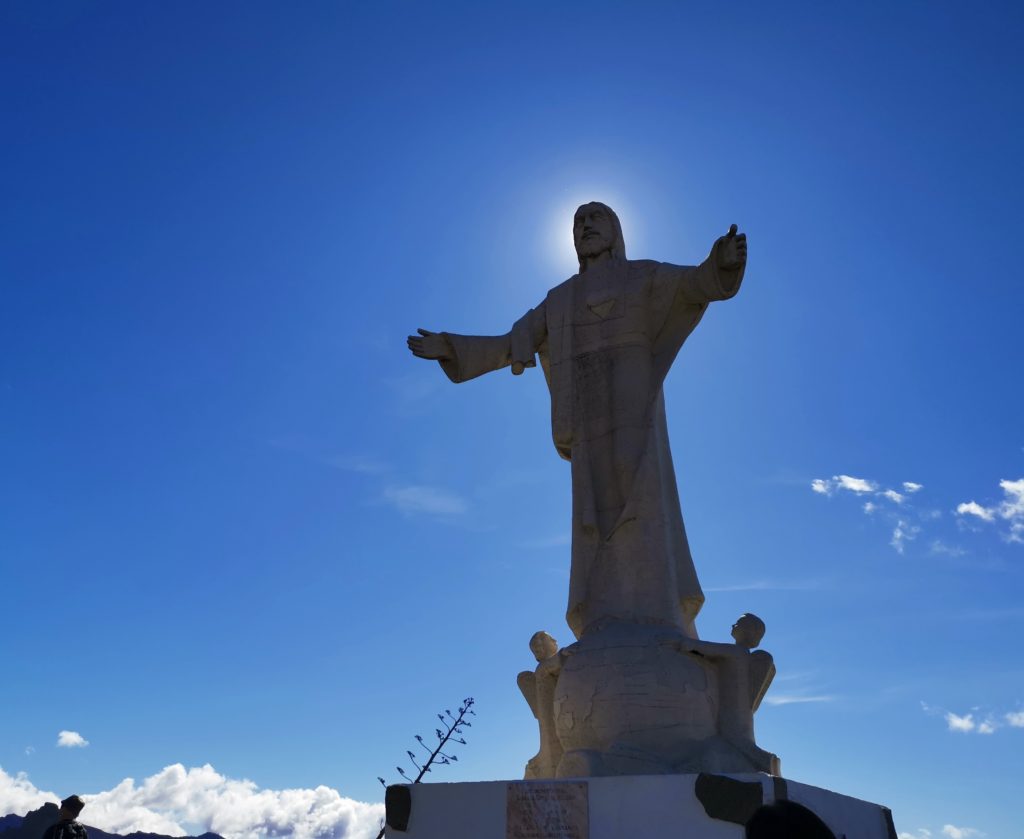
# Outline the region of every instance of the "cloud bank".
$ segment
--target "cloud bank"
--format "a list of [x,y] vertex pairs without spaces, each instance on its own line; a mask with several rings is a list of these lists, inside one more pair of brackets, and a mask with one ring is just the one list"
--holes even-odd
[[[830,496],[843,491],[852,493],[858,497],[869,496],[862,506],[863,513],[870,515],[879,511],[890,520],[893,527],[890,544],[898,553],[903,554],[907,542],[914,540],[921,531],[921,527],[911,521],[907,511],[896,514],[895,510],[910,506],[905,504],[907,498],[923,489],[923,485],[912,481],[902,481],[902,492],[889,488],[883,488],[877,481],[840,474],[827,479],[813,479],[810,486],[813,492],[821,495]],[[885,506],[881,501],[890,502]]]
[[25,773],[19,773],[13,776],[8,774],[0,766],[0,816],[13,813],[19,815],[23,815],[31,810],[37,809],[47,802],[59,802],[61,797],[51,792],[40,790],[31,783]]
[[[174,764],[138,783],[128,777],[112,789],[92,795],[82,794],[88,806],[82,818],[89,824],[106,831],[125,834],[137,831],[157,832],[175,836],[212,831],[230,839],[259,839],[270,836],[292,839],[374,839],[384,815],[383,805],[355,801],[324,785],[310,789],[264,790],[251,781],[226,778],[209,765],[187,769],[181,764]],[[24,812],[61,799],[58,795],[37,789],[23,773],[11,777],[0,767],[0,814]]]
[[[841,474],[826,478],[815,478],[809,484],[814,493],[829,497],[846,493],[866,499],[861,506],[864,513],[871,515],[876,514],[892,526],[891,546],[900,554],[904,553],[907,543],[915,539],[922,531],[923,526],[941,517],[940,510],[916,508],[912,500],[924,488],[922,484],[911,481],[902,481],[900,490],[884,487],[874,480]],[[1009,543],[1024,544],[1024,477],[1016,480],[1003,479],[998,482],[1003,494],[1002,500],[984,504],[973,499],[959,503],[954,509],[961,530],[978,531],[989,525],[996,526],[1002,539]],[[964,555],[964,549],[933,539],[931,553],[955,557]]]

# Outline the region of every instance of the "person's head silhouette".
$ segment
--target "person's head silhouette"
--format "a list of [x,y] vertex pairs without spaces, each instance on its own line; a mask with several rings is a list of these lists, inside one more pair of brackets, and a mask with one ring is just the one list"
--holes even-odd
[[77,795],[71,795],[60,802],[60,807],[58,817],[61,820],[75,820],[81,812],[86,803]]
[[746,839],[836,839],[835,835],[818,816],[806,807],[788,800],[780,800],[772,804],[760,807],[747,822],[745,830]]

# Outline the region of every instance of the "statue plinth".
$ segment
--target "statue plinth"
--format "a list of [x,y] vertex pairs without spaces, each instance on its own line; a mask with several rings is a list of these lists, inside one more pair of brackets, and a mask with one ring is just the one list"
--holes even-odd
[[762,772],[781,775],[779,758],[755,745],[753,716],[776,672],[771,655],[756,648],[765,630],[762,620],[746,613],[733,625],[734,644],[713,643],[693,638],[680,627],[614,620],[589,628],[578,641],[560,650],[552,636],[539,631],[530,643],[539,663],[535,671],[519,673],[518,683],[539,724],[541,749],[527,764],[525,779],[712,772]]
[[681,772],[698,770],[702,744],[716,736],[717,673],[706,661],[678,652],[684,636],[671,630],[641,625],[615,624],[588,634],[565,650],[565,661],[556,685],[553,710],[563,755],[556,770],[557,777],[568,777]]
[[550,711],[536,701],[538,719],[549,711],[557,740],[542,742],[542,752],[529,764],[526,777],[592,777],[612,775],[758,771],[780,774],[779,758],[756,747],[753,737],[753,709],[759,697],[752,697],[750,671],[762,660],[737,645],[711,644],[694,639],[673,628],[613,621],[602,628],[587,632],[580,640],[545,660],[548,678],[554,678]]
[[[835,837],[854,839],[894,839],[896,834],[889,808],[811,786],[757,773],[725,775],[713,774],[640,775],[548,781],[508,781],[418,784],[389,787],[386,832],[387,839],[617,839],[640,836],[650,839],[744,839],[744,824],[765,807],[807,807]],[[823,835],[803,832],[798,829],[790,835]]]

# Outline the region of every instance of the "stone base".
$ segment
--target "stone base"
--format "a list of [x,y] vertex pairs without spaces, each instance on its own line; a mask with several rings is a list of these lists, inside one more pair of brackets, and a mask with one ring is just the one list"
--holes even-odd
[[395,839],[623,839],[628,836],[649,839],[743,839],[745,823],[759,806],[787,798],[810,809],[841,839],[897,839],[890,812],[887,808],[815,787],[760,773],[723,775],[702,774],[604,777],[568,780],[399,785],[388,788],[386,836]]

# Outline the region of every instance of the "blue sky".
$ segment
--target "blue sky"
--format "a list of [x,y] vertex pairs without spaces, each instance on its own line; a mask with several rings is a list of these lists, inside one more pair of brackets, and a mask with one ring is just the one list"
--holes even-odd
[[[567,643],[569,473],[550,446],[547,393],[538,370],[514,379],[504,371],[458,387],[405,351],[405,336],[417,327],[499,333],[572,271],[571,212],[583,200],[605,200],[621,213],[629,255],[692,265],[734,221],[750,236],[750,264],[741,294],[713,308],[681,352],[664,390],[684,516],[707,603],[698,624],[704,638],[723,641],[740,612],[761,614],[779,673],[756,723],[760,745],[780,754],[787,776],[892,806],[898,829],[913,837],[1017,837],[1023,723],[1024,439],[1020,388],[1024,301],[1014,245],[1022,222],[1021,11],[1011,4],[863,4],[853,7],[663,4],[6,3],[0,10],[0,89],[4,116],[0,312],[0,806],[56,794],[109,792],[104,819],[125,828],[129,803],[175,825],[210,824],[238,837],[262,830],[242,814],[228,828],[206,819],[229,789],[306,790],[353,837],[376,819],[379,785],[439,710],[474,695],[480,716],[446,781],[518,777],[535,748],[535,724],[514,683],[538,628]],[[143,783],[207,791],[189,820]],[[77,732],[88,746],[57,746],[59,731]]]

